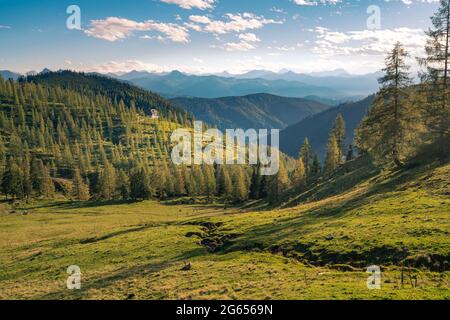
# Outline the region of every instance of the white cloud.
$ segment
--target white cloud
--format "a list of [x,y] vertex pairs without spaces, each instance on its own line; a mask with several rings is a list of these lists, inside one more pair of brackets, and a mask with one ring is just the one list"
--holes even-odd
[[[196,74],[208,73],[212,70],[203,65],[198,58],[197,65],[193,66],[192,64],[182,65],[170,64],[172,65],[160,65],[151,63],[147,63],[139,60],[111,61],[99,65],[89,66],[85,66],[81,68],[78,68],[78,71],[90,72],[107,73],[111,73],[122,74],[133,70],[140,71],[144,71],[158,73],[169,72],[174,70],[178,70],[182,72]],[[223,70],[217,69],[218,72]]]
[[254,44],[261,41],[255,34],[251,33],[245,33],[239,35],[239,42],[230,42],[225,44],[224,49],[227,51],[246,51],[251,50],[257,48]]
[[244,33],[246,34],[241,34],[239,35],[239,39],[246,42],[260,42],[261,40],[253,33]]
[[270,46],[266,48],[271,49],[284,52],[295,51],[296,48],[294,47],[292,47],[284,45],[285,46],[279,46],[272,47]]
[[103,20],[92,20],[89,29],[85,30],[85,34],[89,36],[113,42],[119,40],[131,37],[135,32],[142,31],[153,31],[161,33],[168,39],[174,42],[185,43],[189,43],[189,34],[187,28],[173,23],[163,23],[150,20],[142,22],[138,22],[123,18],[113,17],[109,17]]
[[162,2],[170,4],[175,4],[179,6],[184,9],[191,9],[195,8],[203,10],[212,8],[215,2],[215,0],[161,0]]
[[242,32],[248,30],[252,30],[259,29],[269,24],[282,24],[282,21],[276,21],[272,19],[267,19],[262,16],[258,16],[252,13],[242,13],[232,14],[230,13],[225,15],[227,21],[216,20],[212,20],[206,16],[192,15],[189,17],[190,21],[198,28],[196,29],[216,34],[224,34],[234,32]]
[[[440,1],[441,0],[398,0],[396,1],[400,1],[407,5],[410,5],[415,2],[428,3],[436,3]],[[385,2],[389,2],[394,1],[396,0],[385,0]]]
[[226,43],[225,46],[225,50],[228,51],[246,51],[250,50],[255,49],[255,46],[250,43],[243,41],[239,41],[241,42],[236,42]]
[[423,29],[400,28],[377,30],[368,30],[341,32],[332,31],[326,28],[320,27],[313,29],[317,34],[316,46],[313,51],[318,54],[325,55],[384,55],[391,50],[397,41],[401,42],[413,56],[421,55],[426,41],[426,36]]
[[294,3],[301,6],[316,6],[320,4],[336,4],[342,2],[342,0],[293,0]]
[[284,10],[280,8],[274,7],[273,6],[270,10],[270,11],[281,14],[286,14],[288,13]]
[[11,27],[7,25],[0,25],[0,29],[11,29]]

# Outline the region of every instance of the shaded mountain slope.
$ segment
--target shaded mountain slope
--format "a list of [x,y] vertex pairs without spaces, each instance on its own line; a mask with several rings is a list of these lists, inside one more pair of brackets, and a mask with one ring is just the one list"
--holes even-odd
[[178,98],[170,100],[173,104],[190,112],[199,120],[215,125],[219,128],[223,129],[232,128],[241,128],[245,129],[252,128],[275,128],[282,129],[307,117],[330,108],[328,106],[318,102],[300,98],[288,98],[267,94],[255,94],[241,97],[227,97],[214,99],[196,98]]
[[346,144],[352,143],[354,136],[354,131],[366,114],[373,100],[373,96],[370,96],[365,99],[354,103],[346,103],[307,118],[294,125],[288,127],[280,132],[280,147],[282,151],[296,158],[306,136],[308,137],[313,148],[323,160],[325,153],[328,140],[329,132],[338,114],[341,113],[345,120],[346,124]]

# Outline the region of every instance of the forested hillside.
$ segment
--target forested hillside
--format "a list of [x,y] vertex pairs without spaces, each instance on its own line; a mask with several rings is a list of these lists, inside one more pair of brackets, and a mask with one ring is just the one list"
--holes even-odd
[[[26,199],[37,197],[52,198],[60,196],[76,200],[97,200],[164,199],[168,197],[205,196],[209,202],[214,196],[230,202],[241,202],[256,194],[258,198],[272,198],[275,202],[282,189],[278,179],[287,180],[287,172],[282,161],[280,174],[267,179],[252,174],[258,169],[247,166],[210,166],[206,165],[176,166],[170,161],[171,144],[169,135],[177,128],[193,128],[192,118],[184,111],[180,111],[158,96],[119,82],[98,76],[90,76],[66,71],[38,75],[19,82],[0,80],[0,159],[1,189],[7,198]],[[157,109],[161,117],[155,120],[147,115],[149,108]]]
[[346,122],[345,143],[347,147],[353,143],[354,131],[367,113],[373,100],[373,95],[360,101],[345,103],[317,114],[309,117],[299,122],[288,127],[280,132],[280,147],[282,151],[291,156],[296,157],[300,148],[303,143],[305,138],[308,138],[314,151],[324,160],[326,152],[328,140],[328,133],[331,128],[336,117],[341,114]]
[[[161,110],[169,117],[180,122],[152,119],[144,114],[144,108],[152,107],[159,108],[160,97],[149,94],[136,99],[143,104],[138,106],[130,97],[136,92],[124,91],[124,97],[130,98],[130,103],[126,104],[115,95],[114,83],[106,83],[95,86],[87,85],[98,79],[70,73],[53,75],[67,87],[71,84],[71,78],[77,78],[79,87],[73,86],[75,90],[56,85],[39,83],[38,77],[28,82],[16,82],[0,80],[0,99],[1,105],[0,120],[1,136],[2,190],[5,195],[20,198],[28,198],[34,196],[54,197],[55,192],[76,199],[85,200],[94,195],[107,200],[121,195],[125,197],[140,197],[137,186],[134,195],[128,181],[133,171],[136,175],[135,183],[142,181],[136,176],[169,156],[169,133],[183,123],[191,121],[186,114],[170,108],[168,104],[161,104]],[[149,185],[148,194],[156,192]],[[51,79],[53,74],[48,74],[45,79]],[[104,96],[101,91],[110,94]]]
[[307,117],[320,112],[329,108],[327,105],[314,101],[301,98],[288,98],[267,94],[255,94],[251,95],[238,97],[228,97],[212,99],[198,98],[176,98],[171,100],[175,105],[188,111],[195,115],[196,119],[201,120],[214,125],[222,129],[232,129],[237,128],[248,129],[252,128],[257,129],[282,129]]
[[54,87],[58,87],[75,91],[81,94],[90,96],[101,95],[105,96],[115,103],[123,102],[125,106],[131,107],[134,105],[137,109],[142,110],[149,116],[151,109],[157,109],[160,115],[169,121],[176,122],[182,124],[189,124],[192,118],[188,113],[174,107],[162,97],[154,93],[131,85],[125,82],[99,75],[91,74],[86,74],[69,71],[60,71],[56,72],[42,72],[34,76],[29,76],[21,80],[21,82],[29,82]]

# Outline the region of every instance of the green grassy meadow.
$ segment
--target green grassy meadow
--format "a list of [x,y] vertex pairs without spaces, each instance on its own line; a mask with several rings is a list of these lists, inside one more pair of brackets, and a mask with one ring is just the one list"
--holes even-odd
[[[450,247],[450,202],[449,191],[450,165],[433,164],[406,172],[374,173],[368,178],[357,180],[335,193],[329,192],[314,200],[289,199],[286,203],[299,202],[294,206],[269,209],[257,203],[241,207],[228,207],[221,204],[175,205],[171,202],[161,203],[149,201],[139,202],[111,203],[56,201],[38,201],[13,207],[4,202],[0,215],[0,299],[450,299],[450,273],[448,267]],[[366,269],[371,263],[382,267],[381,290],[368,290],[366,283],[368,276]],[[79,265],[82,273],[82,290],[66,289],[67,269],[69,265]],[[191,270],[181,270],[188,261],[192,264]],[[324,190],[325,186],[317,185],[317,189]]]

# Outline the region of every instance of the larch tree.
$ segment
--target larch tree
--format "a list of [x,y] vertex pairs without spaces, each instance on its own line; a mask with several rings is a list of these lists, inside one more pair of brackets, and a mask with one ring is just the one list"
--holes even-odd
[[345,151],[344,152],[345,146],[345,142],[346,126],[345,121],[341,113],[340,112],[337,116],[333,125],[332,134],[335,136],[338,147],[340,154],[340,158],[341,160],[343,156]]
[[239,166],[235,168],[233,178],[233,198],[234,202],[239,203],[244,201],[248,199],[248,189],[245,176],[246,173],[244,171],[242,167]]
[[340,163],[340,156],[341,152],[340,152],[338,143],[335,135],[330,133],[330,137],[328,142],[326,158],[325,163],[325,171],[328,172],[332,172],[337,169]]
[[73,175],[73,186],[72,191],[73,197],[77,200],[84,201],[89,200],[90,196],[89,190],[89,186],[84,182],[79,169],[77,168],[76,168]]
[[282,194],[291,187],[291,184],[284,160],[280,155],[279,162],[279,168],[278,173],[267,178],[267,195],[269,202],[274,203],[279,201]]
[[299,158],[302,158],[305,167],[307,180],[308,178],[309,180],[311,166],[313,161],[313,153],[311,145],[310,145],[308,137],[306,137],[302,146],[301,149],[300,153]]
[[117,177],[118,181],[117,190],[122,200],[128,200],[130,196],[130,183],[128,175],[121,169],[119,171],[118,169]]
[[302,158],[300,157],[296,162],[296,166],[293,172],[292,179],[292,181],[295,187],[301,187],[305,186],[306,182],[306,171],[304,163]]
[[104,166],[99,175],[98,180],[98,186],[97,186],[99,198],[103,200],[111,200],[115,199],[116,195],[116,172],[113,166],[108,162]]

